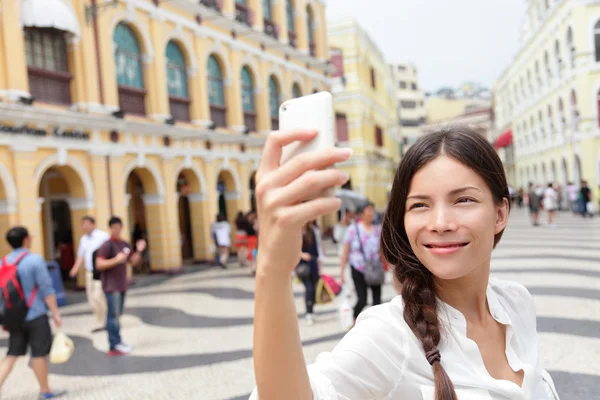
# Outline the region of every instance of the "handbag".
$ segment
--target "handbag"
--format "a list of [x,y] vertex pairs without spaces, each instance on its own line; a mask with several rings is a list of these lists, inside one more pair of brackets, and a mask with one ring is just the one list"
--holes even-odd
[[303,261],[302,260],[295,268],[295,273],[299,280],[307,280],[310,278],[311,274],[311,269],[309,264]]
[[361,252],[365,261],[365,265],[363,274],[365,278],[365,282],[370,286],[377,286],[382,285],[385,281],[385,271],[383,265],[379,256],[373,260],[369,260],[366,255],[361,241],[359,226],[356,224],[354,224],[357,231],[357,235]]

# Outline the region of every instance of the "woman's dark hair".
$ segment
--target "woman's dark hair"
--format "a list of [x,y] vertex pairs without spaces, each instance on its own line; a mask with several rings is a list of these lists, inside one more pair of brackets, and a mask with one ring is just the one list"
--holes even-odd
[[374,208],[374,203],[368,200],[366,202],[362,204],[358,207],[357,212],[358,215],[362,215],[364,211],[368,208]]
[[[493,147],[481,134],[466,127],[453,127],[422,136],[407,151],[396,172],[389,202],[382,227],[381,242],[384,257],[394,268],[395,278],[402,282],[402,297],[404,304],[404,319],[413,332],[421,342],[428,361],[432,366],[435,382],[436,400],[457,400],[453,384],[440,362],[441,357],[438,346],[441,337],[433,275],[419,260],[411,247],[404,225],[406,202],[412,178],[421,168],[440,155],[445,155],[460,162],[480,175],[489,187],[496,203],[501,204],[504,198],[509,198],[509,191],[502,163]],[[503,230],[494,236],[494,247],[499,241],[503,233]]]
[[237,229],[240,230],[244,230],[247,223],[247,219],[243,213],[243,212],[239,211],[236,217],[235,224]]

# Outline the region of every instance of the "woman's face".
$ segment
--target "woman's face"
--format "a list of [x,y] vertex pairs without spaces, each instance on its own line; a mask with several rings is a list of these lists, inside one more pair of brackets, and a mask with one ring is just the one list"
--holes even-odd
[[416,256],[431,273],[439,279],[448,280],[460,278],[489,263],[494,244],[494,235],[503,230],[507,223],[508,211],[508,204],[505,199],[501,205],[495,204],[491,191],[485,182],[478,174],[455,159],[445,156],[440,156],[428,163],[413,176],[406,202],[406,209],[404,219],[406,232],[411,246]]
[[364,221],[368,223],[372,222],[374,219],[375,211],[373,206],[369,206],[365,207],[361,214],[361,220]]

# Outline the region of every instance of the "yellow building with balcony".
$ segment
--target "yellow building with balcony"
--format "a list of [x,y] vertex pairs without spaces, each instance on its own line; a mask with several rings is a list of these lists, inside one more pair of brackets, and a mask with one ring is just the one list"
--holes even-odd
[[559,183],[564,191],[569,181],[578,184],[581,179],[587,180],[591,186],[600,185],[600,128],[598,115],[600,94],[600,2],[581,0],[557,0],[539,1],[529,0],[526,17],[522,32],[522,46],[511,64],[498,80],[495,91],[495,114],[497,130],[503,137],[496,140],[504,147],[510,146],[514,148],[517,186],[526,187],[528,181],[544,185],[550,182]]
[[[218,213],[225,213],[232,223],[238,211],[249,212],[253,207],[253,172],[257,169],[266,133],[278,127],[277,112],[279,104],[287,98],[329,89],[327,34],[322,0],[307,0],[0,0],[0,233],[16,223],[26,226],[34,238],[33,250],[53,259],[59,244],[72,244],[76,250],[80,235],[79,220],[83,215],[94,215],[103,230],[110,215],[122,216],[127,239],[141,235],[148,239],[150,268],[154,271],[177,270],[184,262],[211,259],[210,225]],[[0,254],[8,252],[7,244],[0,240]]]
[[354,154],[350,161],[340,166],[352,177],[346,188],[356,190],[374,202],[377,209],[382,210],[387,207],[388,194],[400,156],[400,133],[395,85],[391,68],[384,56],[366,32],[352,18],[329,23],[328,30],[332,64],[336,69],[332,86],[336,116],[336,124],[339,144],[353,148]]

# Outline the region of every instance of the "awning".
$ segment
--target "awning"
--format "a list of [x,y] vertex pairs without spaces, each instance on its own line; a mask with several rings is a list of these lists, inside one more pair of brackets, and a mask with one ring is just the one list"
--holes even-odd
[[497,149],[498,149],[510,146],[513,142],[512,130],[508,130],[500,135],[495,141],[493,146]]
[[21,24],[25,27],[52,28],[69,32],[80,37],[80,25],[72,9],[65,3],[61,0],[23,0],[21,7]]

